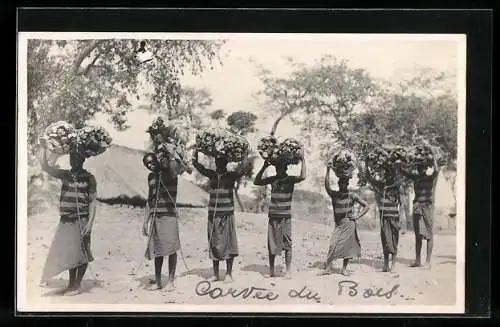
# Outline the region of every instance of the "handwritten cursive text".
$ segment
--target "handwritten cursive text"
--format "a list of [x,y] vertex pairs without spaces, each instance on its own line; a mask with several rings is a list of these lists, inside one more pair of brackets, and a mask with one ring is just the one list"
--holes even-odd
[[208,281],[202,281],[197,284],[195,291],[198,296],[208,296],[213,299],[221,298],[229,296],[236,298],[240,297],[244,299],[251,298],[261,300],[265,300],[272,301],[276,300],[280,295],[269,290],[264,288],[260,288],[251,286],[240,290],[231,288],[224,290],[218,287],[212,287],[212,284]]
[[288,294],[290,298],[298,298],[302,299],[315,300],[316,302],[320,302],[321,298],[317,292],[314,292],[310,290],[309,291],[305,285],[300,291],[294,290],[296,289],[291,289]]
[[369,298],[376,297],[380,298],[384,297],[390,299],[393,295],[397,294],[397,291],[400,285],[398,284],[394,285],[391,289],[385,290],[382,288],[360,288],[358,283],[350,280],[343,280],[338,283],[338,294],[339,296],[344,294],[344,291],[348,291],[347,294],[352,297],[356,297],[356,296],[360,295],[364,298]]

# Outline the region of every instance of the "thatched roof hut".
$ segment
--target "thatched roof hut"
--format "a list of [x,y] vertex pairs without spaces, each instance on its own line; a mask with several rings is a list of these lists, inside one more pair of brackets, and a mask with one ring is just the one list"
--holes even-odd
[[[146,151],[137,150],[118,145],[112,145],[109,149],[101,155],[89,158],[85,163],[84,167],[92,173],[96,177],[97,183],[97,191],[98,199],[103,200],[117,198],[124,196],[128,198],[139,197],[145,200],[148,192],[147,183],[147,178],[149,171],[142,165],[142,158]],[[206,207],[208,201],[208,194],[203,190],[182,176],[180,176],[178,190],[178,206]]]

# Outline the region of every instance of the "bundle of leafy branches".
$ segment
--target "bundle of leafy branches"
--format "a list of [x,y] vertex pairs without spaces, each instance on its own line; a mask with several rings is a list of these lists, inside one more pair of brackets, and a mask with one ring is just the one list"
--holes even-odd
[[66,122],[62,121],[58,121],[50,125],[46,128],[42,139],[45,139],[48,149],[52,152],[58,155],[64,155],[74,151],[80,153],[87,158],[99,155],[108,149],[111,144],[112,139],[107,131],[102,126],[96,125],[85,125],[78,129]]
[[230,162],[240,162],[248,155],[250,148],[248,141],[243,137],[230,132],[228,130],[220,128],[207,128],[199,133],[196,137],[195,144],[196,148],[204,154],[216,158],[223,158]]
[[335,153],[332,158],[328,163],[328,167],[332,168],[338,178],[343,177],[351,178],[354,171],[357,167],[358,161],[357,157],[355,153],[349,149],[343,148]]
[[75,128],[70,124],[64,121],[58,121],[51,124],[45,129],[43,135],[40,137],[46,141],[47,147],[50,151],[59,155],[64,155],[69,153],[75,147],[77,138],[77,133]]
[[300,142],[292,138],[288,138],[280,143],[276,137],[272,136],[266,136],[260,140],[257,148],[260,154],[263,159],[267,160],[274,165],[280,164],[291,165],[298,164],[303,158],[303,148]]
[[96,156],[106,151],[109,147],[111,145],[112,139],[107,131],[103,127],[96,125],[88,125],[78,130],[77,131],[77,136],[76,151],[83,154],[86,158]]
[[150,134],[150,137],[153,142],[154,147],[156,147],[160,144],[167,142],[186,145],[188,139],[186,133],[180,127],[173,123],[166,123],[164,119],[158,116],[152,123],[146,131]]

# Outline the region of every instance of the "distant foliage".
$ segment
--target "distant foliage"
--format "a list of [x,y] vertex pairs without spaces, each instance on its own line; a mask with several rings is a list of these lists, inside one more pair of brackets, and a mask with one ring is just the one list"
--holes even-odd
[[220,50],[225,41],[171,40],[147,40],[147,49],[153,53],[155,59],[142,65],[134,53],[138,48],[140,40],[123,39],[83,40],[60,41],[33,39],[28,41],[27,75],[28,117],[28,143],[30,151],[34,151],[38,137],[42,129],[52,122],[62,120],[74,123],[90,120],[96,112],[110,113],[111,120],[120,129],[127,128],[123,112],[130,110],[130,97],[140,97],[140,77],[153,87],[154,91],[150,96],[151,101],[166,114],[172,115],[179,107],[183,90],[180,84],[180,77],[187,71],[198,74],[220,62]]

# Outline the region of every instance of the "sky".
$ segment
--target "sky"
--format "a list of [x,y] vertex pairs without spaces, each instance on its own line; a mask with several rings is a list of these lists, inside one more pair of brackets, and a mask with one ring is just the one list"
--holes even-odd
[[[375,78],[395,80],[409,73],[418,66],[425,66],[440,70],[457,72],[459,58],[459,43],[455,40],[423,39],[379,38],[366,36],[358,38],[352,36],[333,39],[285,39],[269,38],[230,39],[223,48],[223,65],[206,72],[199,76],[186,75],[181,80],[184,85],[208,90],[214,102],[209,110],[222,109],[229,113],[239,110],[251,111],[258,114],[266,112],[261,103],[253,95],[261,89],[262,85],[256,75],[256,63],[260,64],[277,75],[285,75],[290,71],[286,58],[290,57],[295,61],[307,64],[312,64],[323,55],[328,54],[348,60],[351,67],[364,68]],[[110,132],[114,143],[137,149],[145,149],[149,142],[146,130],[155,117],[144,110],[134,110],[128,114],[128,120],[131,127],[125,132],[118,132],[106,121],[106,117],[100,114],[96,116],[95,122],[102,125]],[[282,138],[291,137],[300,139],[300,130],[289,119],[283,119],[276,134]],[[261,116],[256,125],[264,133],[268,133],[273,123],[272,117]],[[313,179],[309,178],[304,188],[317,190],[317,186]],[[299,174],[300,170],[297,165],[288,170],[292,174]],[[252,147],[256,147],[257,140],[249,140]],[[251,187],[241,191],[250,195]],[[142,98],[137,104],[147,104]],[[441,195],[450,193],[442,190]],[[447,194],[443,199],[450,199]],[[258,160],[257,166],[263,164]],[[316,161],[315,157],[309,160]]]
[[[207,89],[213,98],[212,109],[223,109],[229,113],[238,110],[245,110],[258,113],[264,110],[261,103],[255,99],[254,94],[261,89],[262,85],[256,75],[256,62],[263,65],[277,75],[286,74],[289,70],[285,57],[292,57],[295,61],[311,64],[324,54],[332,54],[340,58],[348,59],[351,66],[365,68],[374,78],[394,79],[417,66],[426,66],[442,70],[456,70],[458,55],[458,44],[455,40],[383,38],[363,36],[358,38],[350,36],[332,39],[323,38],[319,39],[268,38],[230,39],[223,48],[223,64],[198,76],[187,75],[182,78],[183,85]],[[113,131],[103,115],[96,116],[96,122],[110,128],[115,143],[134,148],[144,148],[148,135],[144,132],[154,117],[142,110],[136,110],[128,115],[131,128],[125,132]],[[291,122],[285,119],[279,127],[278,133],[284,137],[296,137],[298,131]],[[272,124],[272,119],[262,119],[258,121],[258,128],[268,131]],[[138,103],[145,103],[143,99]]]

